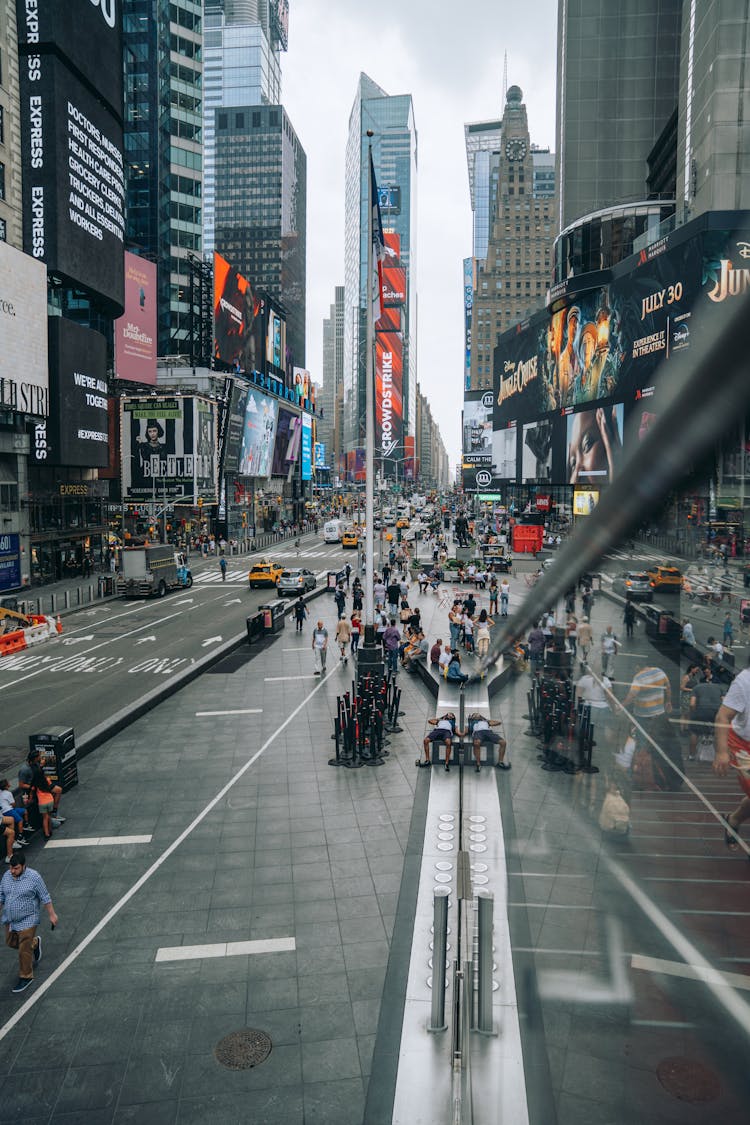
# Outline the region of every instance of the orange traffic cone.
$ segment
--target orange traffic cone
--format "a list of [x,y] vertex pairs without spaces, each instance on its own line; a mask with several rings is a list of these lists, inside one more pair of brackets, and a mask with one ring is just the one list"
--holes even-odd
[[59,635],[63,632],[63,628],[60,615],[58,613],[56,624],[56,630]]

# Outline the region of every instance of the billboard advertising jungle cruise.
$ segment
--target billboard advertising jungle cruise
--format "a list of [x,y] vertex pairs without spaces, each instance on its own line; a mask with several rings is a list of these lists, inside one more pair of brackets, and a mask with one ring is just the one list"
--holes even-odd
[[[500,337],[494,356],[494,435],[515,423],[520,427],[550,415],[565,416],[569,432],[573,426],[570,416],[581,411],[591,412],[598,406],[622,404],[627,418],[643,388],[652,385],[660,363],[672,361],[690,348],[693,310],[697,300],[704,295],[707,308],[750,288],[750,269],[743,266],[750,253],[750,235],[743,230],[717,229],[706,225],[721,216],[705,216],[622,263],[606,286],[568,296],[550,312],[545,309]],[[571,479],[567,456],[563,473],[557,472],[561,459],[553,455],[552,472],[555,483],[567,483]],[[621,408],[614,417],[622,441],[623,415]]]

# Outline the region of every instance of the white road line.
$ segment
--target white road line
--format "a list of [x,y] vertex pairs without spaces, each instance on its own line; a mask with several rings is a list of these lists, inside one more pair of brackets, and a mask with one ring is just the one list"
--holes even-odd
[[309,674],[308,675],[273,677],[268,677],[264,678],[264,682],[283,682],[313,679],[315,675]]
[[292,952],[296,950],[296,942],[294,937],[252,940],[226,943],[176,947],[161,947],[156,951],[155,962],[169,962],[230,956],[253,955],[281,952]]
[[262,709],[254,709],[221,710],[199,711],[195,713],[195,717],[224,716],[256,714],[262,714]]
[[631,959],[631,967],[634,969],[713,984],[715,986],[723,986],[746,990],[750,990],[750,977],[742,974],[716,970],[698,965],[694,965],[634,954]]
[[51,848],[56,849],[80,847],[129,845],[150,843],[153,835],[126,836],[89,837],[56,839],[49,840],[45,846],[45,850]]
[[4,1039],[22,1019],[32,1007],[38,1003],[54,984],[130,901],[174,853],[179,847],[212,812],[248,771],[307,705],[328,679],[337,674],[337,669],[332,669],[307,695],[261,746],[207,804],[180,834],[136,881],[130,889],[120,898],[51,974],[41,982],[33,994],[0,1028],[0,1042]]

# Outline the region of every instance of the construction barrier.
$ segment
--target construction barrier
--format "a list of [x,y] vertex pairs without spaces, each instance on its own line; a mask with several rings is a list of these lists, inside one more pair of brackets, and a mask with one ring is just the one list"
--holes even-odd
[[11,655],[24,650],[62,632],[62,626],[59,619],[56,621],[54,617],[36,614],[31,614],[29,618],[33,625],[0,636],[0,657]]

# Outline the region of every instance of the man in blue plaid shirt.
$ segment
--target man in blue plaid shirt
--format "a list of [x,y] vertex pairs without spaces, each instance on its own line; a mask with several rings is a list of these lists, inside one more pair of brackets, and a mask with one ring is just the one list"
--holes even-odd
[[41,937],[36,935],[36,930],[40,922],[41,906],[46,908],[53,929],[58,919],[45,883],[36,870],[26,868],[23,853],[13,855],[10,861],[9,868],[0,881],[0,904],[2,908],[2,921],[6,929],[6,945],[19,951],[19,980],[11,992],[20,994],[33,983],[33,966],[41,960]]

